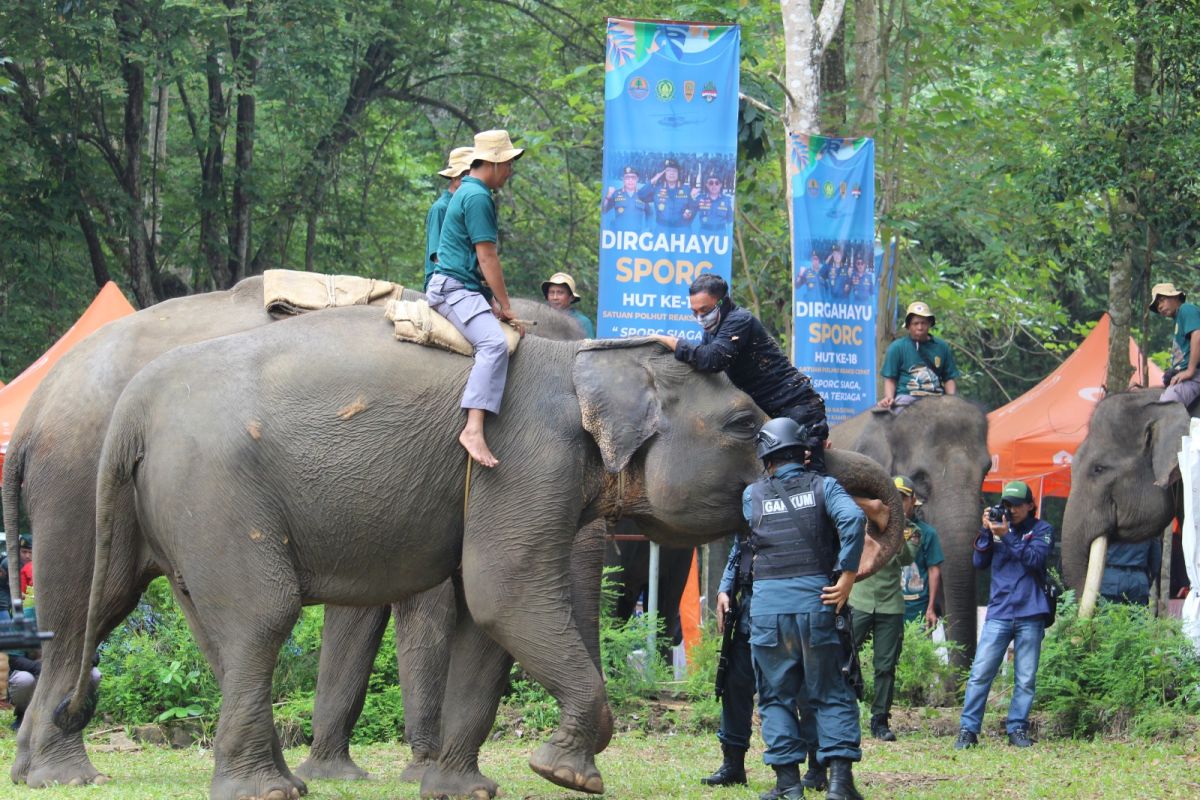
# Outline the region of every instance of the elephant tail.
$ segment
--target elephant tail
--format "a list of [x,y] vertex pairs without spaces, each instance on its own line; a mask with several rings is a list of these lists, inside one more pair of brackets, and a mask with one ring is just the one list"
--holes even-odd
[[81,655],[81,664],[74,691],[55,710],[53,720],[56,726],[65,732],[73,734],[82,730],[94,714],[97,696],[91,689],[92,659],[97,647],[105,585],[108,575],[116,512],[116,500],[122,488],[132,481],[144,451],[142,430],[138,424],[120,424],[119,420],[141,420],[143,415],[119,412],[123,404],[119,403],[112,419],[100,456],[96,482],[96,504],[95,553],[86,629]]
[[20,508],[21,487],[24,475],[25,449],[23,442],[14,438],[5,454],[3,462],[3,485],[2,489],[3,515],[7,552],[10,556],[10,566],[8,570],[9,591],[12,598],[20,598],[19,512]]

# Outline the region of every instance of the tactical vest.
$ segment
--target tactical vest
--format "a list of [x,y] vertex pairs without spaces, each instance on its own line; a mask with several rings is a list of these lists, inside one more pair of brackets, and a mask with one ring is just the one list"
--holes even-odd
[[824,564],[822,541],[832,548],[833,529],[829,524],[825,510],[822,475],[806,471],[777,482],[782,486],[782,494],[802,523],[799,530],[782,502],[771,489],[767,479],[760,480],[751,486],[751,544],[754,556],[753,574],[756,580],[822,575],[828,575],[833,564]]

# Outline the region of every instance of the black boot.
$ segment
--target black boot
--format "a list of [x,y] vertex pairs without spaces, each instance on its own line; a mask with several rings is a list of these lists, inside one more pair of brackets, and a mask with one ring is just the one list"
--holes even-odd
[[815,752],[810,751],[808,755],[808,769],[801,779],[801,784],[803,788],[818,791],[824,791],[828,784],[826,768],[819,763]]
[[829,786],[826,800],[863,800],[863,796],[859,793],[854,785],[852,773],[852,763],[846,759],[831,759],[829,767]]
[[717,786],[746,785],[747,781],[744,764],[744,760],[746,752],[746,748],[735,748],[722,744],[723,762],[719,768],[711,775],[701,779],[702,785]]
[[889,727],[889,718],[887,714],[872,716],[870,723],[870,728],[872,736],[879,740],[887,742],[892,742],[896,741],[896,737]]
[[792,764],[788,765],[772,765],[776,775],[776,786],[771,790],[760,795],[760,800],[802,800],[804,796],[803,787],[800,781],[799,764]]

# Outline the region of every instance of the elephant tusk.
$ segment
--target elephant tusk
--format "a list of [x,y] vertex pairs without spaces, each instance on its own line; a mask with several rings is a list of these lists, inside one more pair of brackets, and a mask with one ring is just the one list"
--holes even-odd
[[1078,613],[1080,618],[1090,618],[1094,613],[1099,596],[1099,592],[1107,553],[1107,537],[1102,535],[1093,540],[1089,552],[1088,567],[1081,596],[1079,600],[1079,609]]

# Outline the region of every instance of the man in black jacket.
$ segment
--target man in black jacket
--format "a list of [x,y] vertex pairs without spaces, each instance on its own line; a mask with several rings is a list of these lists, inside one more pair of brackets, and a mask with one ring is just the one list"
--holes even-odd
[[726,281],[716,274],[706,273],[696,279],[689,288],[689,306],[704,330],[700,344],[696,345],[673,336],[657,335],[653,337],[674,352],[675,358],[703,372],[726,372],[734,385],[748,394],[770,418],[789,417],[808,429],[812,438],[807,444],[811,449],[810,469],[824,473],[823,451],[828,432],[824,401],[814,388],[810,379],[794,367],[759,320],[747,311],[733,304]]

